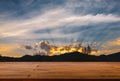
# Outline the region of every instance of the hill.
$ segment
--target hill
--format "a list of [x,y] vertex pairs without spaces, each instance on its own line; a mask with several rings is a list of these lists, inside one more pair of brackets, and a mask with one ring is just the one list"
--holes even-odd
[[120,62],[120,52],[109,55],[105,55],[97,56],[88,55],[77,52],[73,52],[71,53],[66,53],[61,55],[51,56],[47,56],[33,55],[35,56],[26,55],[20,58],[6,57],[4,57],[0,56],[0,61],[3,62],[9,61],[14,62],[14,61],[17,62]]

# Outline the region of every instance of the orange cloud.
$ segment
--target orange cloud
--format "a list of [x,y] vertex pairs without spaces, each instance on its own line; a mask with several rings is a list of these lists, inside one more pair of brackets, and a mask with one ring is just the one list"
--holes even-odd
[[108,42],[103,45],[102,44],[102,49],[104,49],[100,51],[100,53],[105,54],[111,54],[116,52],[120,52],[120,38],[118,38],[114,40]]
[[20,55],[20,53],[19,55],[17,51],[16,51],[19,47],[19,45],[15,44],[0,44],[0,54],[3,56],[8,56],[19,57]]
[[120,46],[120,38],[118,38],[114,40],[107,43],[107,46],[113,46],[111,47],[116,46]]

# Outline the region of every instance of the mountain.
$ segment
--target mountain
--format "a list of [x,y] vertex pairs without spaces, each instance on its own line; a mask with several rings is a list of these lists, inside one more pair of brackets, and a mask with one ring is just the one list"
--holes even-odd
[[73,52],[71,53],[66,53],[61,55],[51,56],[47,56],[33,55],[35,56],[26,55],[20,58],[6,57],[4,57],[0,56],[0,61],[2,62],[11,61],[15,62],[13,61],[18,62],[120,62],[120,52],[109,55],[104,55],[98,56],[88,55],[77,52]]

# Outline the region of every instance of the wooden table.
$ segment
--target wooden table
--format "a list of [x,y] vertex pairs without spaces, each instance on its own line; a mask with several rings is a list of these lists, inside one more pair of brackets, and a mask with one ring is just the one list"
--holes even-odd
[[120,62],[0,62],[0,79],[120,79]]

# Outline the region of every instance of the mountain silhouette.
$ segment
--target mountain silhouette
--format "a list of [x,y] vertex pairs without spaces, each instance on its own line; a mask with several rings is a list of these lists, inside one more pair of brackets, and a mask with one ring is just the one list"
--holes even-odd
[[71,53],[66,53],[61,55],[49,56],[33,55],[35,56],[27,55],[26,55],[22,57],[18,58],[10,57],[6,57],[0,56],[0,61],[3,62],[10,62],[8,61],[15,62],[120,62],[120,52],[108,55],[104,55],[96,56],[84,54],[77,52],[73,52]]

